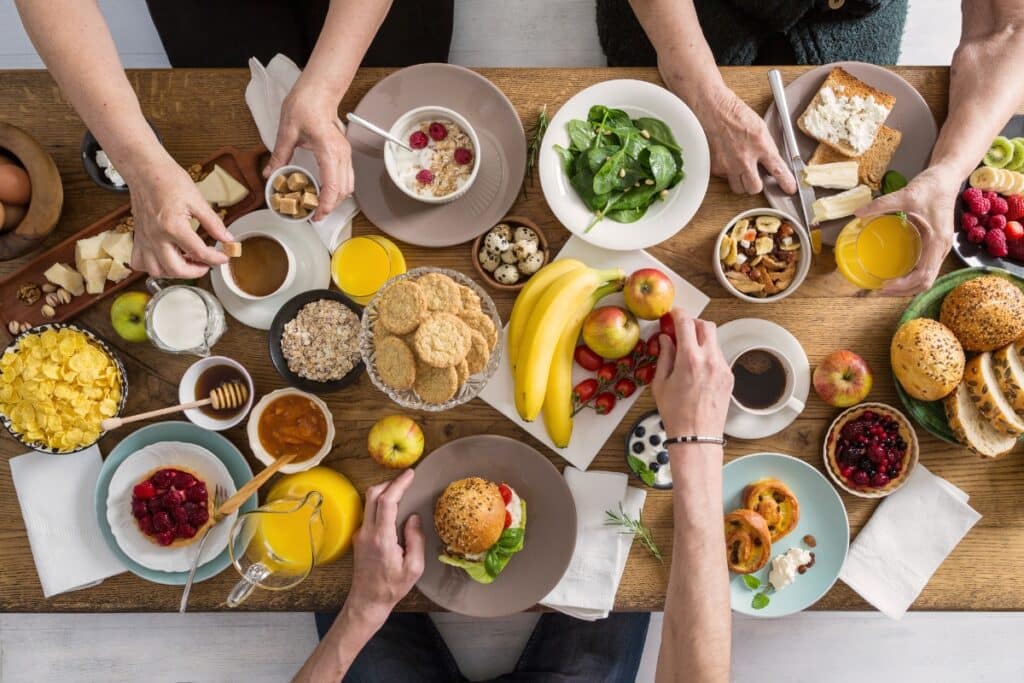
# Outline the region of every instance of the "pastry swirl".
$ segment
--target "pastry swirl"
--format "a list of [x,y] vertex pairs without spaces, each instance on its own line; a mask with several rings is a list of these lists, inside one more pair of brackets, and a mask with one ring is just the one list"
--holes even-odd
[[766,521],[773,543],[785,536],[795,528],[799,521],[799,504],[795,495],[783,482],[773,478],[765,478],[749,484],[744,490],[742,498],[744,507],[760,515]]
[[727,565],[731,571],[742,574],[749,574],[757,571],[767,564],[771,553],[771,536],[764,518],[749,509],[737,509],[724,516],[724,526],[727,550]]

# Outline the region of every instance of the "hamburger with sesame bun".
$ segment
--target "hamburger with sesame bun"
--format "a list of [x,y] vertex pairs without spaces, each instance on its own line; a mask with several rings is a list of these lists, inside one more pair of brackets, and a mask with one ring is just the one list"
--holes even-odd
[[523,549],[526,518],[526,505],[511,487],[504,483],[497,484],[479,477],[469,477],[449,483],[435,505],[434,522],[437,532],[446,549],[438,558],[442,563],[463,569],[473,580],[488,585],[501,573],[513,555]]

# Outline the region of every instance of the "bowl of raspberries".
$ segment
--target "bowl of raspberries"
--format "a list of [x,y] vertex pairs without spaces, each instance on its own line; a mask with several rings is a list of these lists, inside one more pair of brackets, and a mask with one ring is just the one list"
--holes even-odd
[[958,228],[954,243],[954,249],[963,262],[971,266],[996,266],[1024,275],[1024,194],[1004,194],[967,185],[958,198],[956,219]]

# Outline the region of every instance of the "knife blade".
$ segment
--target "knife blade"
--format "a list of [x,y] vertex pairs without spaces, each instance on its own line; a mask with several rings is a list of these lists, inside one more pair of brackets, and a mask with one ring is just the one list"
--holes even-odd
[[782,135],[786,149],[786,155],[789,160],[790,166],[797,184],[799,200],[806,226],[808,230],[815,226],[814,217],[812,206],[815,200],[815,195],[812,187],[802,182],[803,173],[806,165],[800,154],[797,144],[791,116],[788,106],[781,74],[778,69],[773,69],[768,72],[768,76],[782,130]]

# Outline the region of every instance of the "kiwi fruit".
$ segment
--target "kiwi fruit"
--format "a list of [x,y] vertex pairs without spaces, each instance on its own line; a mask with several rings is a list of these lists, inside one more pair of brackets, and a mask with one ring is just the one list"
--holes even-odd
[[984,165],[997,169],[1006,167],[1014,155],[1014,147],[1010,140],[1003,136],[998,136],[993,140],[989,149],[986,153],[983,159]]
[[1004,167],[1008,170],[1016,171],[1020,171],[1024,170],[1024,137],[1020,138],[1015,138],[1011,139],[1011,143],[1014,149],[1012,158],[1008,164]]

